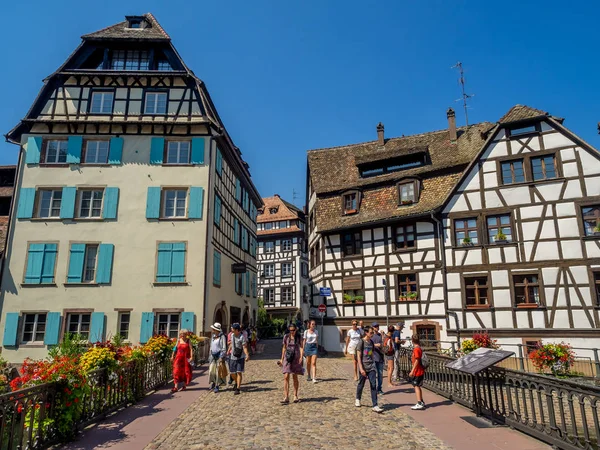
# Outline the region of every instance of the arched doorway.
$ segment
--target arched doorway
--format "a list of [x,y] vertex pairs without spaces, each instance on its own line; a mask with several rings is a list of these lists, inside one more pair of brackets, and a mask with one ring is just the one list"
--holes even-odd
[[214,315],[214,319],[213,323],[217,322],[221,324],[221,328],[223,332],[227,334],[229,330],[229,327],[227,321],[227,313],[226,308],[224,302],[222,303],[216,307]]
[[247,307],[244,311],[242,322],[242,324],[246,327],[248,327],[250,320],[249,311]]

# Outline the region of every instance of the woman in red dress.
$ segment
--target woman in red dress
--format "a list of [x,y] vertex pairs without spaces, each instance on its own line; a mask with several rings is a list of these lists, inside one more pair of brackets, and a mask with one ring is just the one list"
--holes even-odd
[[[187,335],[189,333],[185,330],[182,330],[179,335],[179,339],[174,353],[172,358],[173,362],[173,372],[174,386],[171,392],[175,392],[179,390],[185,390],[187,386],[191,381],[192,377],[192,367],[191,369],[192,352]],[[184,383],[184,386],[180,389],[178,389],[179,383]]]

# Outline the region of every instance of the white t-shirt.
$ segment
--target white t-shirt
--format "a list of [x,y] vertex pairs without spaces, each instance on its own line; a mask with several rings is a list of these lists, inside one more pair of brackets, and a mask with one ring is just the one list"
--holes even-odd
[[310,330],[306,330],[304,333],[304,339],[306,344],[313,344],[317,343],[318,332],[315,329],[311,334]]
[[350,329],[347,334],[350,339],[349,342],[349,347],[356,347],[360,341],[361,337],[361,335],[359,331],[358,330]]

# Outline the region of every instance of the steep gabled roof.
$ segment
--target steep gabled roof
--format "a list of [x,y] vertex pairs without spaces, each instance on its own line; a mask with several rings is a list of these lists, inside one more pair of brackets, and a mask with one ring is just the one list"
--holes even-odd
[[[276,194],[273,197],[263,198],[264,209],[263,213],[257,216],[257,223],[261,223],[279,221],[301,219],[300,215],[303,214],[301,210],[293,205],[283,200],[280,196]],[[277,213],[270,213],[270,209],[277,208]]]
[[502,124],[523,120],[549,116],[548,112],[546,112],[524,105],[514,105],[498,122]]
[[128,20],[107,27],[92,33],[81,36],[85,40],[104,40],[125,39],[129,40],[133,39],[140,40],[171,40],[169,36],[150,12],[141,16],[146,21],[148,26],[143,28],[128,28],[129,22]]

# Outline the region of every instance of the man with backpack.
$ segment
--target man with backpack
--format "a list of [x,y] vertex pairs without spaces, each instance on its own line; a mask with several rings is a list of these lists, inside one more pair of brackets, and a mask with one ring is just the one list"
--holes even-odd
[[249,360],[248,344],[247,339],[241,332],[241,327],[239,323],[234,323],[232,326],[233,333],[231,338],[230,347],[230,360],[229,364],[230,368],[230,373],[234,380],[234,394],[236,395],[240,394],[240,390],[245,363]]
[[425,404],[423,400],[422,387],[426,367],[429,365],[429,361],[427,357],[420,346],[420,340],[417,335],[413,335],[412,338],[413,349],[412,356],[412,368],[409,375],[411,382],[415,389],[415,393],[417,398],[417,403],[410,409],[415,410],[421,410],[425,409]]
[[362,393],[367,378],[370,384],[372,404],[373,406],[372,410],[377,413],[383,412],[383,408],[378,405],[377,392],[377,379],[376,370],[373,358],[374,352],[374,345],[372,339],[374,332],[373,328],[368,326],[364,328],[364,337],[359,342],[356,349],[356,358],[358,362],[359,375],[359,379],[356,393],[355,406],[360,408]]
[[375,364],[377,375],[377,395],[383,395],[384,393],[382,389],[383,381],[384,360],[383,345],[383,339],[379,331],[379,324],[375,321],[372,326],[374,333],[371,339],[374,345],[374,350],[373,359]]

